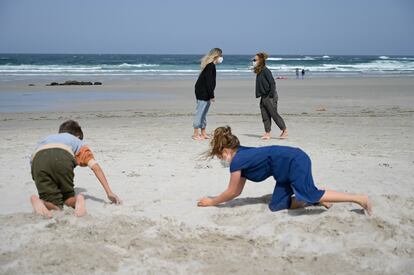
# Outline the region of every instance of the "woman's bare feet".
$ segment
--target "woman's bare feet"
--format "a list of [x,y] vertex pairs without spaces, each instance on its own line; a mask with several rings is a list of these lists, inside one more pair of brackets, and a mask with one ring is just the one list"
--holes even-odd
[[38,196],[32,195],[31,198],[31,202],[33,209],[37,214],[50,218],[52,217],[52,215],[51,211],[47,209],[47,208],[43,202]]
[[199,135],[193,135],[192,138],[194,140],[202,140],[202,137]]
[[270,131],[268,134],[267,132],[260,138],[263,140],[269,140],[271,137]]
[[201,134],[200,136],[202,140],[209,139],[210,137],[207,133],[206,128],[202,128],[201,130]]
[[286,128],[285,131],[284,129],[279,137],[280,139],[284,139],[288,138],[288,132]]
[[75,211],[74,212],[75,216],[80,217],[84,216],[86,213],[85,204],[85,200],[83,195],[82,194],[78,194],[76,197]]

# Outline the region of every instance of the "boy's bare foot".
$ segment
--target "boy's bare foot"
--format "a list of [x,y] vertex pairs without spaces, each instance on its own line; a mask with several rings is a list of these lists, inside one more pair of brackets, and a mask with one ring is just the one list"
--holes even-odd
[[284,139],[288,138],[288,133],[286,129],[285,130],[284,129],[279,137],[280,139]]
[[86,213],[85,204],[85,200],[83,195],[82,194],[78,194],[76,197],[75,211],[74,212],[75,216],[80,217],[84,216]]
[[31,198],[31,202],[33,209],[37,214],[50,218],[52,217],[52,215],[51,211],[47,209],[43,202],[38,196],[32,195]]
[[269,140],[271,137],[270,133],[266,133],[260,138],[263,140]]
[[359,203],[364,209],[366,213],[370,216],[372,215],[372,205],[368,197],[369,196],[363,196],[360,202]]
[[201,138],[201,139],[205,140],[203,139],[210,139],[210,136],[206,135],[202,135]]

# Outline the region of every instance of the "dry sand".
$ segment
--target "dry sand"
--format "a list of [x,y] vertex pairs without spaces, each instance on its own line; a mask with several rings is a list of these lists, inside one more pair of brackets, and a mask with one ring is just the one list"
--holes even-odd
[[[0,113],[0,195],[0,274],[36,274],[145,273],[266,274],[270,273],[285,274],[411,274],[414,267],[414,78],[340,78],[278,81],[279,108],[289,128],[290,138],[286,141],[275,139],[265,142],[258,138],[263,130],[257,101],[254,97],[252,80],[219,80],[216,92],[217,98],[208,117],[209,130],[229,123],[244,145],[257,146],[275,144],[301,147],[312,157],[315,182],[329,189],[370,194],[374,205],[374,215],[369,218],[356,206],[348,203],[338,204],[327,211],[319,207],[270,213],[267,204],[275,183],[270,179],[262,183],[247,183],[243,194],[234,201],[220,207],[196,208],[197,198],[208,195],[215,195],[226,189],[229,173],[217,160],[204,161],[197,158],[207,147],[207,142],[191,141],[192,114],[194,109],[193,81],[146,81],[131,79],[125,82],[112,81],[101,87],[45,87],[38,82],[34,88],[20,82],[0,84],[0,92],[35,92],[40,91],[81,93],[86,91],[147,93],[158,94],[158,98],[125,100],[105,100],[82,102],[69,102],[59,110],[17,113]],[[32,215],[28,197],[37,191],[30,176],[29,157],[39,139],[57,130],[59,123],[68,118],[77,119],[84,128],[85,138],[106,173],[112,188],[125,202],[122,206],[110,205],[102,189],[88,168],[75,168],[75,191],[85,193],[88,216],[75,219],[72,209],[66,209],[49,220]]]

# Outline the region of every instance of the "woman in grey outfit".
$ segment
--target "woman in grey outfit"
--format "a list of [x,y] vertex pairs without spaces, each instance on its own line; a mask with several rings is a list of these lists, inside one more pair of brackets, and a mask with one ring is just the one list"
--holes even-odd
[[287,129],[284,121],[277,111],[278,95],[276,90],[276,86],[275,81],[270,70],[266,66],[265,60],[269,57],[266,53],[257,53],[254,58],[253,61],[254,72],[256,73],[256,98],[260,98],[260,108],[265,130],[265,134],[261,138],[268,141],[271,137],[271,119],[273,119],[281,131],[280,138],[284,139],[288,137]]

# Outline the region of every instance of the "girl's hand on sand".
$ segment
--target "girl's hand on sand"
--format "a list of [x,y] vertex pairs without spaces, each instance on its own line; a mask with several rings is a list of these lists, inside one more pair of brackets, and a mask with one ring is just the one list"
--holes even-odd
[[199,200],[197,206],[202,207],[210,206],[214,206],[215,205],[213,200],[209,198],[203,198]]
[[108,193],[107,196],[109,200],[113,203],[118,205],[122,203],[118,196],[113,193]]

